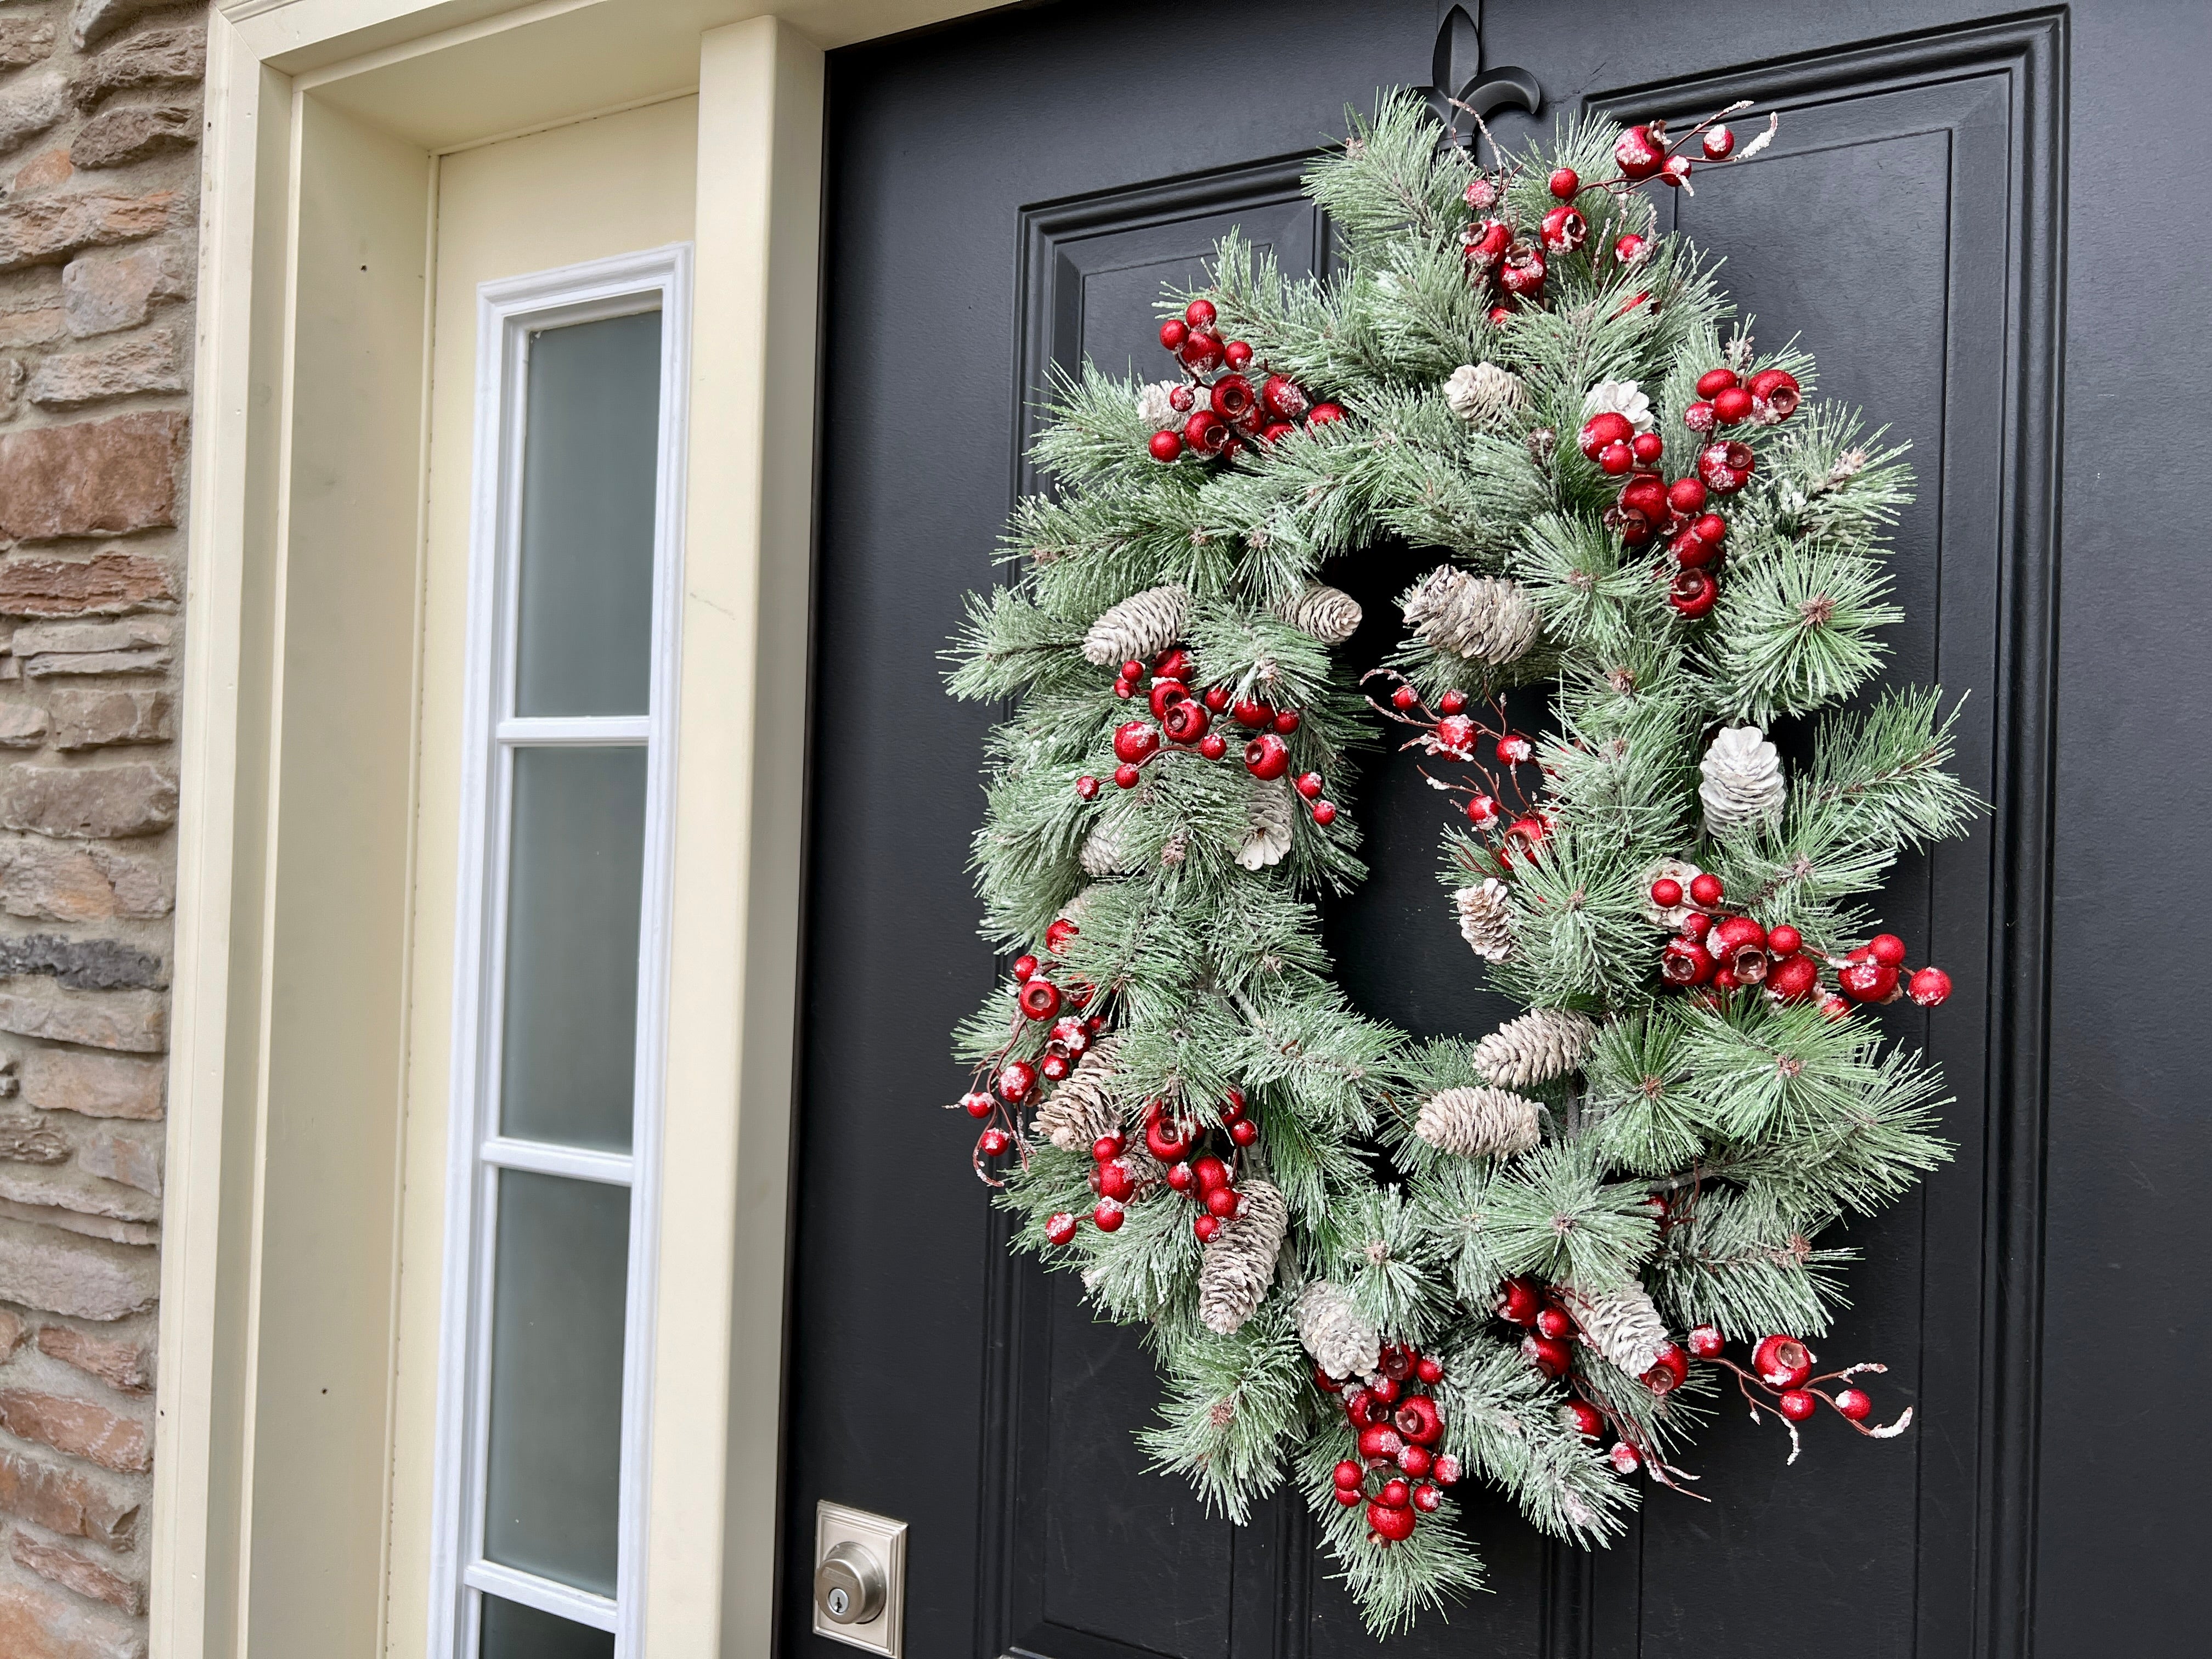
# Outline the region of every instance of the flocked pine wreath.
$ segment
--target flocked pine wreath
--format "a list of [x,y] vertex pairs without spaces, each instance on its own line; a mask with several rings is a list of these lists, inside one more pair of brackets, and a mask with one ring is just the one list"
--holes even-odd
[[[1344,254],[1335,279],[1294,282],[1232,235],[1201,292],[1163,302],[1177,379],[1145,386],[1087,370],[1060,386],[1035,456],[1057,488],[1019,502],[1005,539],[1023,580],[975,600],[951,680],[957,696],[1019,702],[996,734],[976,862],[988,936],[1017,954],[1010,975],[957,1039],[982,1129],[975,1159],[1047,1264],[1076,1270],[1101,1316],[1144,1326],[1166,1385],[1145,1450],[1236,1521],[1286,1479],[1300,1491],[1371,1626],[1387,1632],[1481,1582],[1449,1488],[1479,1475],[1550,1535],[1595,1546],[1619,1534],[1641,1476],[1679,1487],[1681,1447],[1727,1390],[1794,1425],[1821,1411],[1885,1437],[1852,1368],[1814,1370],[1850,1250],[1814,1242],[1837,1223],[1887,1204],[1944,1157],[1933,1066],[1884,1043],[1864,1005],[1948,993],[1864,908],[1901,850],[1961,833],[1978,807],[1948,772],[1952,727],[1932,690],[1861,697],[1884,663],[1885,537],[1909,485],[1897,452],[1848,411],[1815,402],[1803,352],[1757,352],[1699,250],[1658,230],[1643,180],[1679,185],[1735,143],[1715,122],[1682,136],[1589,120],[1494,167],[1439,136],[1418,101],[1394,95],[1308,175]],[[1360,879],[1355,829],[1327,798],[1357,747],[1410,743],[1460,811],[1444,843],[1454,919],[1493,986],[1528,1011],[1479,1040],[1418,1042],[1349,1006],[1320,944],[1315,897]],[[1389,542],[1436,550],[1437,565],[1402,597],[1403,647],[1361,683],[1332,657],[1360,618],[1327,568]],[[1506,728],[1503,688],[1547,685],[1553,730],[1534,738]],[[1786,769],[1767,732],[1816,716]]]

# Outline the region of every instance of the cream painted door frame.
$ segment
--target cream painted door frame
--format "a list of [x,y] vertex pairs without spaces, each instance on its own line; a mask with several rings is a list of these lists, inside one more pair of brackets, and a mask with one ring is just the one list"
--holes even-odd
[[776,1525],[774,1426],[752,1404],[781,1328],[809,586],[823,48],[977,9],[960,0],[801,0],[782,21],[742,0],[240,0],[210,20],[194,432],[173,1050],[153,1554],[152,1642],[156,1656],[418,1654],[426,1625],[393,1589],[425,1570],[404,1462],[403,1224],[416,1181],[407,1116],[412,901],[424,877],[411,831],[428,788],[418,762],[425,686],[426,475],[439,155],[696,92],[696,295],[660,1230],[652,1413],[656,1444],[648,1499],[646,1613],[655,1659],[768,1652]]

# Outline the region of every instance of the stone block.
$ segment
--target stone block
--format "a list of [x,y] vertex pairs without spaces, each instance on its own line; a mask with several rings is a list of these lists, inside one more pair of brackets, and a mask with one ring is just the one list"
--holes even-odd
[[7,1310],[0,1309],[0,1362],[7,1361],[21,1343],[28,1328],[21,1316]]
[[[149,1224],[160,1220],[159,1199],[149,1192],[107,1180],[94,1178],[79,1170],[49,1170],[0,1161],[0,1199],[18,1206],[61,1212],[74,1217],[95,1217],[108,1220]],[[67,1224],[59,1215],[39,1218],[50,1224]],[[108,1230],[94,1229],[94,1236],[105,1236]]]
[[173,619],[159,615],[131,617],[115,621],[44,622],[20,627],[7,649],[20,662],[23,674],[33,678],[66,675],[159,672],[173,661]]
[[71,13],[71,43],[80,53],[152,12],[173,7],[177,0],[76,0]]
[[177,477],[186,425],[186,416],[173,411],[147,411],[0,434],[0,538],[31,539],[128,532],[176,523]]
[[110,109],[93,117],[76,135],[68,151],[75,167],[88,170],[122,166],[155,155],[189,148],[198,143],[202,128],[199,110],[194,103],[147,106],[132,105]]
[[126,1393],[149,1393],[155,1385],[151,1351],[138,1342],[91,1334],[62,1324],[41,1326],[34,1340],[39,1351]]
[[17,1528],[10,1541],[10,1557],[18,1565],[78,1595],[105,1602],[135,1618],[145,1611],[145,1589],[139,1582],[121,1576],[76,1550],[54,1541],[40,1540]]
[[[113,1496],[95,1477],[52,1466],[23,1454],[0,1449],[0,1509],[65,1537],[86,1538],[120,1550],[130,1547],[135,1538],[140,1506]],[[0,1645],[1,1654],[13,1652]]]
[[35,1165],[53,1165],[66,1162],[71,1153],[70,1143],[39,1116],[18,1113],[0,1114],[0,1159]]
[[144,1473],[151,1468],[151,1438],[145,1425],[92,1401],[23,1388],[0,1389],[0,1427],[16,1436],[122,1474]]
[[83,249],[143,240],[175,226],[190,210],[175,190],[145,192],[95,191],[0,203],[0,271],[64,258]]
[[185,367],[174,337],[165,331],[137,336],[100,349],[51,356],[40,362],[30,378],[29,400],[41,407],[65,408],[132,394],[181,392],[186,386]]
[[84,561],[30,556],[0,562],[0,615],[45,617],[124,613],[147,605],[173,601],[178,594],[167,570],[157,561],[134,554],[109,550]]
[[53,20],[33,15],[0,19],[0,68],[15,68],[41,61],[52,54],[58,37]]
[[0,422],[12,418],[20,405],[28,374],[21,361],[12,358],[0,358]]
[[26,935],[0,935],[0,977],[45,974],[75,989],[157,988],[167,984],[167,975],[161,957],[116,939],[65,938],[52,934],[37,933]]
[[9,915],[21,917],[76,921],[102,920],[122,913],[115,886],[96,858],[101,849],[50,841],[41,836],[0,837],[0,906]]
[[[112,745],[167,742],[174,737],[173,702],[167,692],[150,690],[101,689],[58,690],[52,694],[51,708],[53,746],[66,751]],[[48,711],[38,709],[35,705],[0,703],[0,745],[27,746],[44,740]],[[15,708],[37,716],[36,729],[20,740],[9,738],[9,714]]]
[[160,1062],[112,1055],[41,1048],[27,1051],[21,1057],[21,1097],[27,1104],[46,1110],[64,1110],[94,1118],[154,1121],[164,1115],[165,1066]]
[[120,252],[88,254],[70,261],[62,273],[62,305],[66,331],[79,338],[140,325],[148,319],[154,301],[189,294],[191,283],[191,252],[183,243],[166,241]]
[[159,1271],[154,1250],[78,1237],[15,1220],[0,1220],[0,1297],[39,1310],[100,1322],[108,1322],[144,1311],[154,1304],[159,1291]]
[[149,763],[72,767],[19,763],[0,769],[0,826],[56,836],[100,839],[156,833],[175,823],[178,781],[171,772]]
[[151,1247],[160,1243],[159,1226],[155,1222],[127,1220],[43,1203],[27,1203],[0,1194],[0,1219],[26,1224],[42,1230],[52,1230],[114,1244]]
[[0,1652],[11,1659],[145,1659],[148,1644],[141,1628],[100,1613],[81,1609],[58,1598],[23,1585],[0,1586]]
[[0,980],[0,1031],[110,1050],[134,1053],[161,1053],[166,1047],[167,1000],[160,992],[136,990],[76,993],[36,976]]
[[75,173],[65,145],[56,145],[35,155],[16,171],[10,185],[17,195],[44,190],[64,182]]
[[30,748],[40,746],[44,743],[48,722],[47,711],[33,703],[9,701],[0,702],[0,747]]
[[11,151],[58,124],[71,112],[69,77],[58,70],[48,70],[15,77],[0,90],[0,153]]
[[159,1137],[133,1133],[121,1128],[109,1128],[91,1135],[77,1151],[77,1167],[88,1173],[158,1197],[162,1189],[162,1143]]
[[200,84],[205,74],[205,44],[204,30],[197,24],[148,27],[132,33],[101,51],[72,82],[72,94],[80,106],[88,109],[112,92],[148,86]]

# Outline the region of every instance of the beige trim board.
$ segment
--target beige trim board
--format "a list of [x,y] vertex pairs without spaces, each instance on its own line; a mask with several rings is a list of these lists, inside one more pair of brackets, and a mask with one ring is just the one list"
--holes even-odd
[[556,0],[515,9],[484,0],[243,0],[210,19],[191,498],[167,1200],[152,1559],[152,1650],[157,1658],[419,1654],[426,1635],[419,1596],[393,1589],[412,1571],[410,1409],[393,1350],[410,1327],[400,1249],[411,1184],[405,1060],[410,987],[408,916],[420,890],[439,780],[426,778],[422,523],[435,155],[696,89],[699,98],[692,472],[680,725],[655,1438],[683,1452],[653,1460],[647,1591],[653,1659],[768,1653],[776,1533],[775,1424],[750,1403],[776,1370],[784,1287],[811,495],[823,48],[976,9],[957,0],[799,0],[781,20],[746,0]]

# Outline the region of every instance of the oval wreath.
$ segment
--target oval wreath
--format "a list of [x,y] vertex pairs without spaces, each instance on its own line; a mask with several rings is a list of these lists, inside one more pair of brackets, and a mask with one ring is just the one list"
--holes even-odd
[[[1005,539],[1025,580],[972,601],[951,678],[957,696],[1019,701],[997,732],[976,859],[988,935],[1020,956],[957,1043],[981,1129],[975,1164],[1018,1220],[1018,1245],[1078,1273],[1101,1316],[1145,1326],[1166,1388],[1144,1449],[1235,1521],[1288,1477],[1301,1489],[1370,1626],[1386,1632],[1481,1582],[1449,1488],[1480,1475],[1548,1534],[1592,1546],[1619,1534],[1641,1477],[1682,1490],[1681,1446],[1729,1391],[1788,1427],[1822,1413],[1886,1438],[1857,1366],[1817,1368],[1850,1251],[1811,1242],[1836,1222],[1884,1206],[1945,1157],[1934,1067],[1884,1042],[1866,1004],[1942,1001],[1950,986],[1863,908],[1902,849],[1962,833],[1979,805],[1947,771],[1952,727],[1934,691],[1889,691],[1839,709],[1877,676],[1892,621],[1883,541],[1909,485],[1898,453],[1850,412],[1810,401],[1814,365],[1796,349],[1757,354],[1701,252],[1664,233],[1639,185],[1750,154],[1716,118],[1684,134],[1586,120],[1487,168],[1397,94],[1308,175],[1345,255],[1334,279],[1294,282],[1232,235],[1202,291],[1163,302],[1177,379],[1143,386],[1089,369],[1060,383],[1035,456],[1058,488],[1018,502]],[[1359,880],[1354,827],[1330,800],[1353,750],[1384,733],[1414,748],[1464,814],[1444,838],[1456,923],[1496,988],[1528,1010],[1478,1041],[1417,1042],[1349,1006],[1320,945],[1316,896]],[[1360,607],[1317,579],[1327,563],[1392,541],[1437,550],[1440,562],[1403,597],[1403,647],[1363,683],[1333,660]],[[1551,730],[1534,738],[1509,729],[1501,693],[1520,683],[1548,688]],[[1785,768],[1769,732],[1829,710],[1789,741],[1805,761]]]

